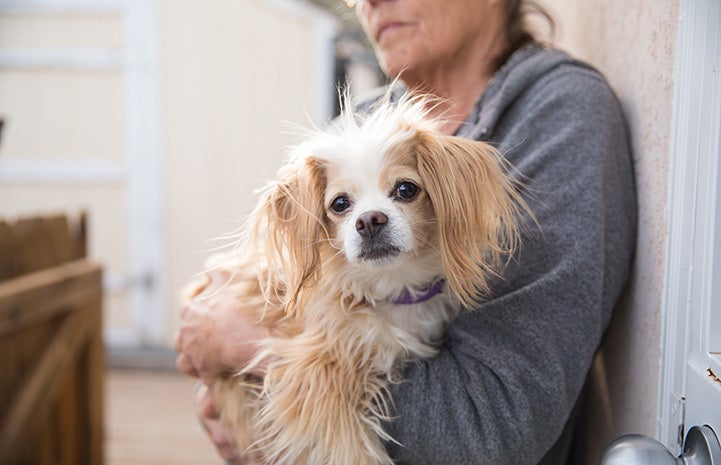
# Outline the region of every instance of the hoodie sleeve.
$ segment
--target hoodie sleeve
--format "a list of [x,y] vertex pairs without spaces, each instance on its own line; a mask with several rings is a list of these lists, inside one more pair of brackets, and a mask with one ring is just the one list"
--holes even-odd
[[603,78],[592,69],[567,63],[547,71],[510,98],[485,137],[495,144],[525,178],[527,199],[539,227],[529,221],[519,252],[494,284],[493,295],[474,310],[463,312],[451,325],[444,347],[436,357],[407,366],[403,381],[392,388],[394,420],[385,426],[396,442],[387,446],[396,463],[419,465],[468,464],[537,465],[560,436],[582,388],[594,354],[628,276],[635,243],[636,208],[629,143],[618,102]]

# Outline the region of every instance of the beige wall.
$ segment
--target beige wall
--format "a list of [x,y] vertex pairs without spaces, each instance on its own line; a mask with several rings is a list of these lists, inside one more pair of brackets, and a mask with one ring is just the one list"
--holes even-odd
[[[558,22],[557,45],[592,63],[605,74],[620,98],[629,124],[634,154],[639,204],[639,223],[638,246],[632,279],[623,304],[616,313],[604,344],[603,366],[607,374],[608,392],[611,408],[603,412],[598,404],[591,426],[595,433],[591,453],[596,454],[611,438],[624,433],[643,433],[654,437],[656,430],[661,332],[661,305],[664,277],[667,220],[665,212],[667,200],[668,165],[672,116],[674,53],[678,12],[678,0],[649,0],[638,2],[628,2],[624,0],[544,0]],[[602,419],[609,420],[606,428]]]
[[289,122],[307,127],[319,96],[314,94],[316,81],[323,78],[315,66],[317,52],[314,17],[284,12],[266,1],[217,0],[200,2],[196,0],[163,0],[161,17],[162,99],[166,217],[165,224],[168,321],[167,340],[170,341],[178,318],[177,291],[193,274],[199,271],[211,248],[220,244],[211,240],[236,229],[255,202],[253,191],[274,175],[281,162],[285,148],[295,140]]
[[[0,217],[10,219],[34,215],[65,213],[72,217],[82,210],[88,212],[91,232],[87,251],[107,268],[120,272],[126,268],[127,249],[120,233],[127,225],[126,189],[122,181],[115,179],[72,181],[54,172],[69,165],[102,164],[119,167],[123,162],[125,147],[123,111],[124,102],[122,69],[117,68],[101,69],[25,64],[0,66],[0,115],[6,122],[0,149],[0,162],[5,167],[19,167],[22,172],[38,170],[41,174],[32,175],[22,174],[15,180],[3,177],[0,183]],[[115,13],[64,14],[12,11],[0,14],[0,47],[5,51],[50,51],[54,54],[96,49],[115,51],[123,47],[122,19]],[[125,295],[121,293],[107,293],[104,305],[107,324],[125,326],[128,322]]]

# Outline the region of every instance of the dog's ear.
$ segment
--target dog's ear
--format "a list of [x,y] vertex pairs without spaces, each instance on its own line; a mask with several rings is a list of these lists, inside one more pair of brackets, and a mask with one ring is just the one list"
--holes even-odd
[[469,307],[488,292],[488,274],[498,274],[498,267],[511,256],[519,241],[519,211],[528,209],[517,189],[518,185],[509,179],[500,156],[494,148],[487,144],[452,136],[434,134],[420,131],[417,135],[416,149],[418,169],[432,203],[438,222],[441,259],[448,284],[451,290],[464,306]]
[[[324,220],[325,215],[323,202],[326,183],[323,162],[313,157],[306,157],[284,168],[277,178],[264,192],[256,212],[256,224],[264,225],[254,231],[256,246],[261,244],[265,251],[269,273],[281,277],[281,284],[274,279],[269,279],[267,284],[274,287],[281,286],[282,299],[289,314],[300,314],[304,306],[307,293],[318,281],[321,271],[320,245],[328,238]],[[278,288],[270,291],[278,293]]]

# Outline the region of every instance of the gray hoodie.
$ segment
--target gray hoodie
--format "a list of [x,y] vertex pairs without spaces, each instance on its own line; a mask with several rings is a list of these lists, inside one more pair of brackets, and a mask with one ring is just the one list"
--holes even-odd
[[397,463],[418,465],[471,464],[515,465],[564,464],[575,419],[573,412],[595,352],[628,277],[635,245],[636,205],[630,147],[619,103],[599,72],[561,52],[529,44],[513,54],[488,85],[474,112],[457,133],[464,137],[487,141],[495,145],[525,178],[527,199],[540,228],[530,221],[519,253],[494,283],[492,296],[472,312],[464,312],[453,322],[439,356],[412,364],[404,370],[405,381],[392,388],[395,420],[385,426],[398,443],[386,445]]

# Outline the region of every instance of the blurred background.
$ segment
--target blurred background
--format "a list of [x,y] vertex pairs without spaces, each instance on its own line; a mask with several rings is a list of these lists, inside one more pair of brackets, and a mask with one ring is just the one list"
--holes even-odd
[[[337,113],[337,85],[348,82],[353,95],[359,95],[385,82],[355,19],[355,13],[339,0],[0,0],[0,220],[10,224],[31,217],[63,214],[73,223],[83,217],[87,258],[102,267],[102,318],[98,346],[103,354],[101,390],[103,455],[109,464],[160,464],[221,463],[195,421],[192,409],[193,382],[173,372],[172,336],[178,323],[178,290],[199,270],[213,248],[223,243],[213,240],[235,230],[255,202],[254,190],[275,173],[288,146],[295,141],[293,126],[322,125]],[[627,431],[654,435],[658,428],[658,394],[667,217],[667,184],[673,123],[677,29],[682,5],[695,2],[671,0],[544,0],[556,23],[555,36],[543,29],[542,37],[596,66],[609,78],[626,112],[635,154],[640,209],[639,252],[625,306],[610,332],[614,347],[598,365],[609,370],[589,455],[596,457],[608,438]],[[31,411],[4,405],[0,414],[0,464],[7,416]],[[7,367],[11,345],[0,338],[0,368]],[[12,306],[3,307],[3,288],[0,282],[0,316],[15,314]],[[0,234],[0,266],[10,256]],[[19,390],[1,389],[10,397]]]
[[108,0],[1,0],[0,5],[0,118],[4,120],[0,150],[0,216],[9,217],[48,212],[88,212],[90,255],[104,264],[106,342],[110,348],[165,347],[171,342],[175,323],[178,288],[198,271],[218,237],[235,230],[254,202],[253,191],[276,172],[287,146],[294,141],[292,125],[324,124],[336,111],[336,86],[352,73],[355,91],[378,86],[379,73],[353,22],[354,13],[341,2],[315,3],[291,0],[260,1]]

